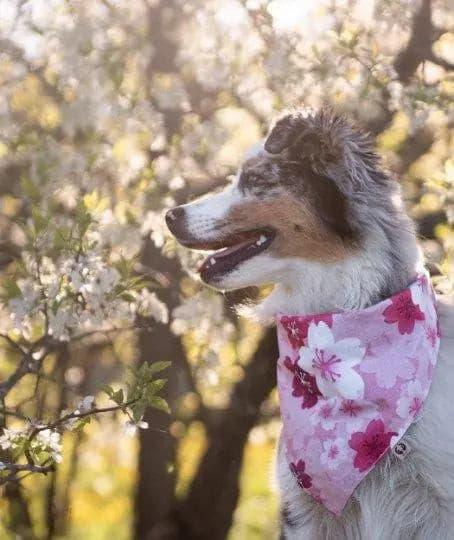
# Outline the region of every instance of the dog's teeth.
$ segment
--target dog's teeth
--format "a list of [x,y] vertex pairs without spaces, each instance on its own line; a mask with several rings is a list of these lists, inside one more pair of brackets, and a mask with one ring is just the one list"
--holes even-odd
[[265,242],[266,242],[267,238],[265,235],[261,235],[259,239],[258,241],[257,239],[256,245],[260,246],[261,245]]

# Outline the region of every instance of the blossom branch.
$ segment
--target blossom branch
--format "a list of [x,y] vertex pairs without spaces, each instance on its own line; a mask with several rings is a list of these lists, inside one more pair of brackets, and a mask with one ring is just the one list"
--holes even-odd
[[11,471],[15,473],[22,472],[27,472],[42,473],[46,474],[51,471],[55,468],[53,464],[47,465],[18,464],[2,462],[1,461],[0,470],[7,470]]
[[38,373],[44,359],[53,349],[49,348],[44,351],[39,361],[35,360],[33,356],[38,349],[47,342],[47,335],[34,343],[28,351],[25,351],[16,344],[23,355],[16,370],[2,383],[0,383],[0,399],[4,399],[10,390],[26,375],[32,373]]

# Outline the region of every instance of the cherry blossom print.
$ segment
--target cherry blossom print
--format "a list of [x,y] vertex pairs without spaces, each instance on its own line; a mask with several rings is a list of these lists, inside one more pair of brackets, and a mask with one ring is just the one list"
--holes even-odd
[[422,409],[424,398],[424,393],[420,381],[417,380],[408,382],[406,389],[406,393],[397,401],[396,413],[402,418],[406,418],[409,416],[416,418],[420,413]]
[[386,432],[384,422],[380,419],[377,420],[372,420],[367,426],[365,432],[359,432],[353,433],[348,443],[351,448],[356,451],[356,455],[353,464],[361,473],[371,468],[390,447],[391,438],[398,434],[395,432]]
[[375,401],[375,405],[376,405],[379,412],[383,412],[389,409],[389,403],[387,399],[383,398],[380,398]]
[[437,346],[439,337],[439,329],[435,326],[436,327],[428,325],[425,327],[425,331],[426,337],[432,347],[434,348]]
[[360,428],[364,422],[364,419],[369,419],[374,418],[377,414],[377,408],[376,404],[370,402],[359,400],[343,400],[339,408],[339,421],[347,422],[351,426],[354,431]]
[[311,424],[315,426],[319,425],[322,428],[327,431],[334,429],[336,422],[336,415],[338,408],[338,404],[337,400],[333,398],[329,400],[324,400],[319,403],[313,415],[311,415],[310,420]]
[[350,400],[345,400],[339,409],[340,411],[351,418],[356,418],[361,412],[363,408],[359,403],[358,401]]
[[415,282],[415,286],[410,290],[412,299],[415,304],[421,304],[424,300],[426,296],[426,289],[427,281],[425,277],[421,275],[417,278]]
[[346,338],[336,342],[330,329],[326,323],[322,321],[317,324],[314,322],[309,325],[307,345],[300,348],[300,357],[297,365],[315,377],[317,385],[323,396],[328,397],[341,396],[348,399],[357,399],[363,397],[364,387],[364,382],[361,376],[354,368],[363,359],[365,350],[358,338]]
[[292,396],[298,398],[302,398],[301,408],[310,408],[316,405],[321,394],[316,383],[315,377],[300,368],[296,361],[294,362],[287,356],[284,361],[284,366],[293,373],[292,386]]
[[422,321],[426,319],[418,304],[414,304],[412,298],[411,291],[407,289],[396,295],[391,298],[391,304],[383,312],[385,322],[389,324],[393,324],[397,323],[399,332],[401,334],[410,334],[413,332],[416,321]]
[[410,380],[414,375],[415,368],[409,358],[403,357],[398,357],[391,355],[370,356],[365,358],[364,359],[361,364],[361,370],[366,373],[374,374],[378,385],[383,388],[392,388],[396,383],[398,376],[404,380]]
[[[331,322],[311,319],[306,328],[302,328],[302,321],[308,321],[307,317],[286,317],[287,330],[281,322],[282,314],[278,319],[278,339],[281,358],[278,371],[278,387],[283,423],[283,448],[290,467],[300,484],[314,499],[336,515],[340,515],[346,503],[358,485],[389,449],[395,447],[420,415],[431,384],[439,347],[438,317],[429,279],[425,278],[414,282],[406,291],[362,310],[333,313]],[[288,326],[292,321],[305,337],[293,342],[300,344],[298,349],[288,337]]]
[[411,297],[412,301],[415,305],[419,305],[420,309],[425,313],[426,317],[432,313],[436,302],[435,294],[433,289],[429,284],[426,276],[420,276],[416,281],[413,287],[410,288]]
[[306,466],[304,461],[300,459],[295,463],[290,463],[290,469],[296,478],[298,483],[300,487],[306,489],[312,487],[312,479],[305,471]]
[[341,438],[337,438],[333,440],[331,439],[323,441],[323,451],[320,456],[320,460],[322,464],[327,466],[328,469],[333,470],[338,468],[342,464],[346,457],[348,452],[348,449],[345,442],[345,439]]
[[303,346],[308,334],[308,329],[311,322],[315,322],[317,323],[321,321],[325,322],[331,328],[333,321],[333,316],[330,314],[322,315],[304,316],[306,317],[294,316],[283,316],[281,319],[281,323],[287,333],[290,342],[293,348],[297,349]]

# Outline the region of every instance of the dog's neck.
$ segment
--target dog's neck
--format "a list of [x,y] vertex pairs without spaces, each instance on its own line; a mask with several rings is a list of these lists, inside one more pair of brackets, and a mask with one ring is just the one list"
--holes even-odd
[[280,282],[276,284],[270,295],[260,304],[254,308],[254,317],[263,323],[273,323],[277,313],[294,314],[307,314],[359,309],[367,307],[407,287],[423,269],[422,257],[414,234],[408,230],[408,234],[402,235],[402,241],[392,250],[383,250],[383,242],[374,242],[372,238],[367,243],[368,247],[349,259],[340,262],[329,264],[307,261],[303,259],[293,259],[289,261],[282,273]]

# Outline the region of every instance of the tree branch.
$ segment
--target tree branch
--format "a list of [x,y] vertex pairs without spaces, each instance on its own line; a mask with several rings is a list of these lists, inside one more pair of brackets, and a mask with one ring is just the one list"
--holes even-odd
[[448,71],[453,71],[454,69],[454,63],[448,61],[443,58],[432,53],[428,59],[429,60],[435,64],[443,68]]
[[405,84],[409,82],[421,62],[428,59],[432,56],[432,45],[437,36],[432,21],[432,4],[431,0],[422,0],[421,7],[416,13],[413,19],[411,34],[407,45],[398,55],[394,63],[394,67],[401,82]]

